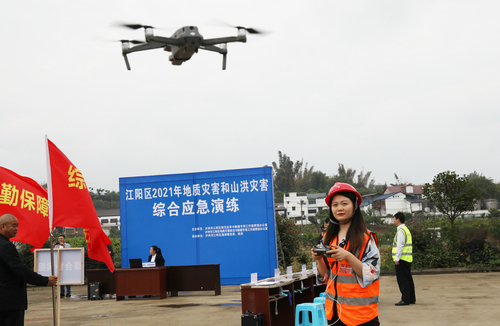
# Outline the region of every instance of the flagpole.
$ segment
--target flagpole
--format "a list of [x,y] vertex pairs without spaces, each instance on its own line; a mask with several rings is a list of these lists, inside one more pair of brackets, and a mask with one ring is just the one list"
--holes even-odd
[[[48,197],[49,219],[50,246],[51,268],[52,276],[56,275],[54,270],[53,239],[53,226],[52,228],[53,220],[53,209],[52,186],[52,182],[50,162],[50,158],[48,144],[48,138],[45,134],[46,155],[47,165],[47,177]],[[52,289],[53,313],[53,320],[54,326],[56,326],[57,315],[56,312],[56,302],[55,298],[56,294],[55,292],[56,288],[53,284]]]

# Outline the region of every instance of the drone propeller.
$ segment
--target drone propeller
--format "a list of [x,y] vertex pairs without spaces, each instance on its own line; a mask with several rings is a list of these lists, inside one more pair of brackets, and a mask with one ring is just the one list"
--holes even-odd
[[229,27],[236,28],[239,30],[244,30],[251,34],[265,34],[266,32],[261,31],[263,30],[256,30],[258,29],[248,27],[231,25],[231,24],[225,22],[218,19],[212,19],[209,23],[209,24],[214,25],[221,25]]
[[265,32],[259,31],[253,28],[249,28],[241,26],[233,26],[233,27],[238,29],[238,30],[242,29],[247,31],[248,33],[253,34],[262,34]]
[[116,22],[116,23],[112,25],[119,27],[124,27],[135,30],[142,28],[154,28],[154,27],[149,25],[135,24],[129,24],[118,22]]
[[148,25],[134,24],[124,24],[121,26],[125,27],[136,30],[136,29],[145,28],[153,28],[153,27]]
[[134,40],[120,40],[120,42],[124,43],[129,42],[127,43],[138,44],[142,44],[146,43],[144,41]]

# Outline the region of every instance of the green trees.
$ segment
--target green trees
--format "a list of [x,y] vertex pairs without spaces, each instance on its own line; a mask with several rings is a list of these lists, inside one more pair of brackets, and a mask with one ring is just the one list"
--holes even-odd
[[385,187],[385,185],[375,185],[375,180],[371,178],[372,171],[366,172],[362,171],[357,174],[355,169],[350,168],[346,168],[343,164],[339,163],[337,174],[330,176],[323,172],[319,171],[314,171],[314,166],[308,167],[308,163],[302,160],[292,161],[290,157],[280,151],[278,151],[278,162],[272,162],[273,170],[273,180],[275,196],[275,202],[282,202],[284,193],[289,192],[322,193],[326,193],[335,182],[342,182],[351,184],[362,194],[372,193],[377,191],[381,192]]
[[295,190],[295,178],[297,171],[301,166],[301,164],[298,160],[295,164],[286,154],[282,154],[280,150],[278,153],[279,158],[278,163],[272,162],[273,169],[274,175],[274,185],[275,189],[280,191],[287,192]]
[[438,210],[444,214],[450,221],[452,226],[456,218],[465,212],[474,210],[474,201],[480,198],[480,193],[476,186],[470,184],[468,179],[465,176],[461,177],[454,172],[447,171],[438,174],[434,177],[432,185],[428,183],[426,183],[423,189],[424,196],[434,204]]
[[95,208],[119,208],[119,192],[112,191],[99,188],[94,191],[93,187],[89,187],[89,191]]
[[486,199],[495,199],[500,200],[500,184],[495,184],[493,180],[482,175],[475,171],[467,176],[470,184],[476,186],[479,190],[482,203],[481,203],[483,207]]
[[276,214],[276,227],[278,235],[280,239],[278,243],[279,246],[278,251],[280,259],[280,264],[284,264],[283,269],[287,266],[291,265],[293,257],[297,256],[300,250],[301,244],[301,237],[300,232],[298,228],[294,223],[293,219],[290,220],[283,216]]

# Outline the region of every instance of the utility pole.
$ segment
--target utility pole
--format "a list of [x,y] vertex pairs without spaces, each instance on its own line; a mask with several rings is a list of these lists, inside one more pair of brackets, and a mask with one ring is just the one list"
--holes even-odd
[[301,209],[301,234],[303,231],[303,225],[304,215],[302,207],[304,203],[305,205],[305,201],[301,199],[300,201]]

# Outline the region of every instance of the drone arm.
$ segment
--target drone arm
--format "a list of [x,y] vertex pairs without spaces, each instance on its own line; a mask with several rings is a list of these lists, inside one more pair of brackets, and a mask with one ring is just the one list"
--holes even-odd
[[205,46],[220,44],[224,43],[237,42],[243,42],[243,43],[247,41],[246,35],[238,35],[240,36],[232,37],[215,38],[209,39],[205,39],[202,41],[202,45]]
[[223,54],[227,53],[227,49],[220,48],[216,46],[200,46],[200,50],[201,49],[209,51],[216,52]]
[[147,50],[161,48],[165,46],[164,44],[156,43],[145,43],[147,44],[143,44],[132,47],[127,49],[123,49],[123,54],[131,53],[134,52]]

